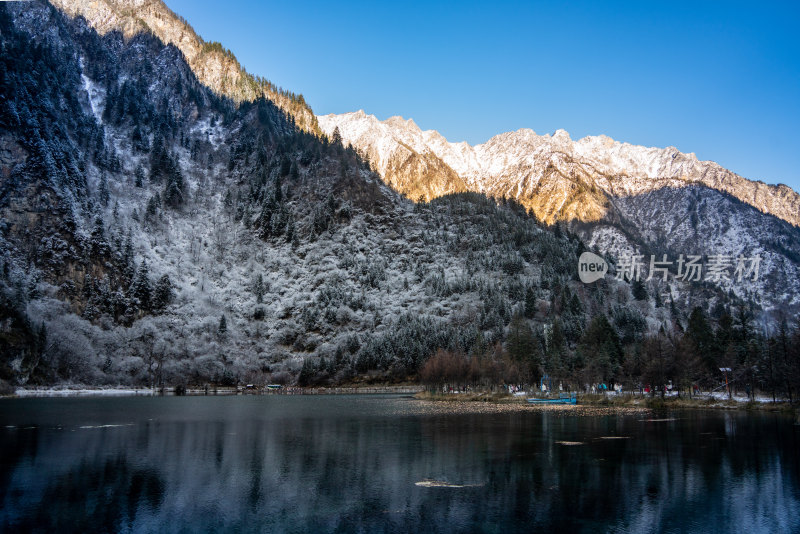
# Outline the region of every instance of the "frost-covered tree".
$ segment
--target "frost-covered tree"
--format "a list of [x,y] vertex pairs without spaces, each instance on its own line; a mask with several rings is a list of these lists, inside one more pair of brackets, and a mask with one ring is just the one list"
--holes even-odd
[[647,288],[643,282],[639,279],[635,279],[632,284],[632,291],[633,297],[637,300],[647,300],[648,296]]
[[219,338],[224,339],[227,335],[228,329],[227,325],[227,321],[224,313],[220,318],[217,330],[217,334]]
[[149,271],[146,260],[143,259],[136,273],[131,289],[131,293],[138,301],[140,309],[147,311],[150,310],[151,304],[151,292],[152,294],[151,283],[149,277]]
[[142,188],[143,186],[144,175],[144,171],[141,165],[138,165],[135,170],[134,177],[134,186],[138,188]]
[[108,185],[107,177],[105,173],[102,173],[101,176],[98,191],[98,195],[101,205],[105,208],[108,204],[110,199],[110,195]]
[[333,130],[331,140],[332,144],[340,146],[342,145],[342,139],[340,131],[338,127],[337,125]]
[[161,200],[159,194],[155,193],[148,201],[145,214],[148,221],[154,221],[158,217],[158,213],[161,206]]
[[167,306],[171,303],[174,297],[174,292],[172,283],[168,275],[164,274],[157,281],[154,288],[152,298],[152,307],[154,312],[163,312]]
[[184,200],[184,182],[182,174],[176,163],[170,161],[171,167],[168,173],[166,185],[164,191],[163,199],[165,204],[171,207],[176,208],[183,204]]
[[92,232],[90,238],[90,244],[92,255],[99,255],[104,253],[107,246],[105,235],[105,230],[102,218],[99,215],[95,217]]
[[253,293],[256,299],[256,303],[262,303],[265,291],[265,289],[262,275],[260,272],[256,277],[253,283]]
[[525,297],[524,308],[524,316],[529,319],[534,317],[536,313],[536,293],[533,287],[529,286],[526,291]]

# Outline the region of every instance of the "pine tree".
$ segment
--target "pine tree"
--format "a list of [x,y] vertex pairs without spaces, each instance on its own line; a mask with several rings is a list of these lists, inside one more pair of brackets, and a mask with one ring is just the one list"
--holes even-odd
[[580,300],[576,294],[572,294],[569,304],[569,312],[575,315],[580,315],[583,311],[583,306]]
[[83,311],[82,317],[88,320],[88,321],[92,321],[98,317],[99,313],[96,306],[94,298],[91,298],[86,304]]
[[298,376],[298,385],[303,386],[307,386],[311,384],[314,379],[317,372],[316,366],[313,363],[310,358],[306,358],[304,361]]
[[280,177],[276,177],[274,189],[274,195],[275,203],[279,205],[281,204],[283,198],[282,187],[282,183]]
[[142,167],[141,166],[137,166],[134,176],[134,183],[135,187],[139,188],[143,188],[144,171]]
[[635,279],[632,284],[632,294],[635,299],[640,301],[647,300],[648,296],[647,290],[643,282],[639,279]]
[[623,360],[622,344],[616,331],[609,322],[604,313],[594,317],[581,339],[578,349],[589,367],[594,369],[602,380],[606,382],[614,380]]
[[290,214],[289,219],[287,224],[286,235],[286,242],[294,244],[294,242],[296,239],[296,233],[294,219]]
[[653,385],[652,394],[655,394],[657,390],[663,398],[665,394],[666,385],[669,377],[677,377],[675,352],[666,337],[663,327],[661,327],[656,335],[650,336],[644,339],[642,343],[643,354],[646,361],[646,366],[643,378]]
[[97,306],[101,313],[107,313],[113,311],[113,303],[110,285],[109,284],[108,278],[104,278],[99,285],[99,290],[96,296],[96,300]]
[[170,167],[164,192],[163,199],[165,204],[175,209],[184,203],[184,181],[179,166],[174,162],[170,161]]
[[788,347],[785,354],[784,373],[786,388],[790,403],[797,400],[797,389],[800,382],[800,321],[795,326],[794,331],[788,344]]
[[174,297],[173,287],[169,276],[166,274],[160,277],[155,286],[153,293],[153,310],[159,312],[163,312],[167,306],[171,303]]
[[104,225],[102,219],[99,215],[95,217],[93,229],[90,238],[91,253],[96,256],[104,253],[106,246]]
[[41,322],[36,334],[36,348],[38,355],[44,353],[47,347],[47,331],[45,323]]
[[168,163],[169,157],[165,148],[164,138],[161,136],[156,136],[153,145],[150,156],[150,181],[156,183],[160,183],[162,176],[168,169]]
[[128,230],[122,252],[122,259],[125,277],[128,281],[132,280],[135,274],[132,235],[130,230]]
[[223,198],[223,205],[225,209],[229,213],[233,211],[233,205],[234,205],[232,193],[230,189],[227,189],[225,194]]
[[146,216],[147,220],[151,221],[155,220],[158,214],[158,211],[161,206],[161,200],[159,194],[155,193],[148,202],[146,209]]
[[332,144],[340,146],[342,145],[342,139],[340,131],[337,125],[332,133],[332,138],[331,140]]
[[263,279],[262,275],[259,273],[256,278],[253,285],[253,292],[256,298],[257,303],[262,303],[265,290],[264,288]]
[[708,371],[714,372],[717,371],[717,365],[716,356],[714,348],[714,336],[710,325],[702,308],[695,307],[689,317],[685,336],[690,341],[695,352],[703,361],[706,365]]
[[226,336],[227,332],[227,323],[225,315],[223,314],[220,319],[217,331],[218,335],[220,338],[224,338]]
[[101,175],[98,193],[100,202],[103,207],[107,206],[110,199],[106,174],[102,173]]
[[133,283],[131,292],[136,299],[138,300],[140,309],[147,311],[149,311],[151,304],[151,283],[149,277],[149,271],[147,265],[146,260],[142,260]]
[[37,270],[31,265],[29,272],[31,273],[29,278],[27,286],[27,294],[28,300],[33,300],[39,297],[39,287],[38,287],[40,280],[39,271]]
[[536,313],[536,294],[532,286],[528,288],[526,292],[525,299],[524,316],[529,319],[534,317]]
[[557,317],[552,324],[552,330],[548,345],[548,352],[552,355],[559,355],[564,351],[566,344],[566,338],[561,321]]
[[526,372],[527,378],[534,380],[538,378],[538,368],[540,364],[539,355],[535,349],[534,337],[527,320],[522,315],[515,315],[510,322],[507,340],[507,349],[510,357],[524,368]]
[[134,127],[131,138],[133,147],[137,150],[144,152],[148,151],[149,146],[148,139],[143,133],[138,123]]

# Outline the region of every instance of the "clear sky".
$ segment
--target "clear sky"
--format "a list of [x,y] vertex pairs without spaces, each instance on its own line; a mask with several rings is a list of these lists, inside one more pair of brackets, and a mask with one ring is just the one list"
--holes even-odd
[[748,178],[789,185],[800,192],[800,2],[580,2],[467,2],[441,3],[410,1],[321,2],[302,0],[278,3],[249,0],[165,0],[169,7],[186,18],[202,37],[231,49],[246,69],[294,92],[302,93],[317,114],[340,113],[362,109],[383,119],[393,115],[411,116],[422,129],[436,129],[451,141],[483,142],[495,134],[526,127],[544,135],[563,127],[574,139],[603,133],[621,141],[650,146],[672,146],[718,163]]

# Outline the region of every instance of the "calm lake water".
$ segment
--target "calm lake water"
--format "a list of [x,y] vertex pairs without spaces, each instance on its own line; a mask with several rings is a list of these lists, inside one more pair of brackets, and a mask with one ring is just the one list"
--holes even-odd
[[531,409],[513,413],[444,414],[414,399],[396,396],[248,396],[218,397],[0,399],[0,529],[9,532],[444,532],[665,532],[800,532],[800,428],[783,416],[722,412],[684,412],[666,415],[577,416]]

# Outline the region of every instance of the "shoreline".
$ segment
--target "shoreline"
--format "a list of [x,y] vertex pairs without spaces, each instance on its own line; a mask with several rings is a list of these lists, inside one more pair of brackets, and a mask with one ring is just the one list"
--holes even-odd
[[118,387],[92,387],[79,385],[69,386],[41,387],[31,388],[18,388],[9,394],[0,395],[0,398],[24,398],[125,397],[190,396],[287,395],[358,395],[405,394],[412,395],[423,391],[423,387],[410,385],[400,386],[325,387],[287,387],[276,390],[271,390],[264,387],[228,386],[188,387],[182,390],[175,387],[153,388]]
[[[633,395],[611,396],[600,394],[578,394],[578,405],[553,405],[557,406],[578,406],[625,410],[634,409],[658,411],[675,410],[736,410],[786,413],[795,415],[797,424],[800,424],[800,407],[785,400],[772,401],[763,399],[754,401],[744,398],[736,398],[730,399],[705,396],[689,398],[685,396],[654,397]],[[424,391],[414,396],[419,400],[438,403],[482,403],[529,406],[533,408],[553,408],[549,405],[530,406],[526,401],[526,397],[497,394],[432,393]]]
[[744,398],[727,399],[716,396],[688,397],[669,396],[663,399],[658,396],[579,394],[577,405],[532,405],[526,402],[527,396],[485,392],[481,393],[432,393],[420,385],[339,387],[286,387],[279,390],[243,386],[229,387],[187,388],[176,393],[175,386],[162,389],[122,387],[91,387],[75,385],[65,386],[30,388],[17,388],[13,393],[0,395],[0,399],[53,398],[152,397],[183,396],[276,396],[341,395],[406,395],[428,406],[432,412],[452,415],[478,413],[500,413],[522,411],[544,411],[567,415],[591,416],[616,415],[630,415],[685,410],[735,411],[781,413],[792,417],[795,425],[800,425],[800,406],[781,399],[774,403],[769,399],[761,398],[755,401]]
[[[552,408],[552,406],[531,406],[526,400],[528,396],[512,395],[505,393],[432,393],[420,385],[377,386],[307,387],[284,387],[278,390],[271,390],[264,387],[232,386],[222,387],[192,387],[176,392],[176,387],[167,387],[158,389],[129,387],[94,387],[75,385],[69,386],[18,388],[12,393],[0,395],[0,398],[63,398],[177,396],[227,396],[250,395],[375,395],[390,394],[411,395],[416,400],[434,403],[452,403],[461,405],[478,404],[491,404],[503,406],[524,406],[528,408]],[[658,396],[579,394],[577,406],[602,408],[608,410],[685,410],[689,409],[734,410],[794,413],[800,425],[800,407],[785,400],[773,401],[763,398],[753,401],[744,397],[729,399],[716,396],[685,397],[669,396],[663,399]]]

